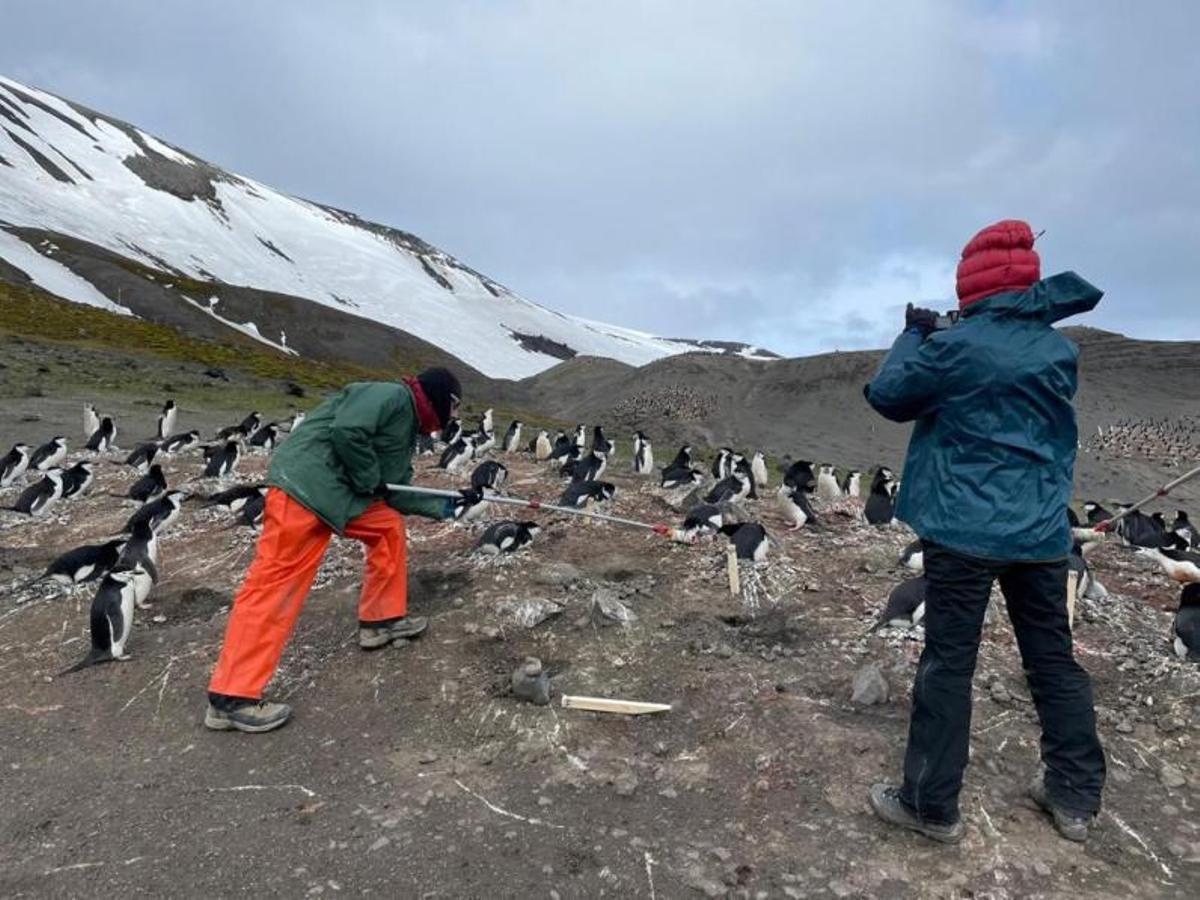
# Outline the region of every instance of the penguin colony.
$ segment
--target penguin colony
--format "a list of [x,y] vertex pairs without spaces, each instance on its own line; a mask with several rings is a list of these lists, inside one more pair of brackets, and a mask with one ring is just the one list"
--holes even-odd
[[1123,420],[1115,424],[1098,427],[1097,433],[1080,444],[1084,452],[1124,459],[1142,459],[1177,467],[1180,460],[1200,459],[1200,418],[1186,416],[1174,419]]
[[[228,512],[232,527],[261,525],[267,489],[263,484],[240,484],[204,494],[187,489],[196,481],[228,479],[246,453],[268,454],[304,420],[300,412],[289,422],[265,422],[257,411],[221,429],[206,443],[198,430],[176,431],[178,407],[168,400],[157,419],[156,436],[135,442],[132,451],[119,457],[117,422],[88,404],[83,413],[85,457],[67,466],[70,441],[60,434],[36,446],[18,442],[0,461],[0,488],[20,489],[11,510],[37,518],[91,489],[98,465],[125,465],[140,475],[119,499],[136,504],[120,534],[66,552],[51,562],[41,578],[65,585],[97,584],[89,616],[93,648],[70,672],[101,662],[125,659],[135,611],[149,606],[148,598],[158,578],[158,537],[177,521],[189,501]],[[866,473],[838,468],[831,462],[792,461],[780,467],[776,489],[763,452],[746,454],[731,447],[718,447],[709,465],[701,465],[691,445],[680,446],[665,465],[656,468],[651,437],[639,430],[630,436],[627,470],[683,500],[684,520],[674,534],[688,544],[726,539],[739,561],[765,563],[774,539],[751,514],[751,504],[770,496],[792,530],[820,526],[819,516],[849,497],[858,499],[869,480],[861,517],[870,526],[891,526],[900,479],[885,465]],[[617,486],[602,477],[614,466],[619,444],[599,425],[549,432],[541,429],[523,442],[523,423],[514,420],[497,441],[493,410],[487,409],[471,427],[454,420],[443,433],[421,441],[416,452],[438,456],[438,466],[467,482],[453,504],[452,520],[467,526],[483,520],[487,496],[500,494],[507,487],[509,467],[487,455],[527,453],[563,481],[557,505],[602,513],[617,500]],[[1131,513],[1115,529],[1121,541],[1159,566],[1167,578],[1184,585],[1172,641],[1178,655],[1200,661],[1200,534],[1182,509],[1168,522],[1164,514]],[[923,619],[925,589],[923,549],[917,540],[905,548],[897,563],[916,576],[896,586],[872,628],[913,628]],[[1091,574],[1084,555],[1096,539],[1091,527],[1129,505],[1088,502],[1083,506],[1084,522],[1068,510],[1077,538],[1070,559],[1080,596],[1101,600],[1107,593]],[[514,553],[532,547],[542,529],[535,521],[491,520],[473,545],[482,557]],[[200,455],[196,477],[182,485],[169,486],[160,461],[193,451]]]
[[[151,607],[148,598],[159,577],[159,539],[179,518],[187,501],[224,508],[235,517],[233,524],[257,528],[262,519],[267,489],[264,484],[240,485],[208,495],[188,488],[200,479],[216,479],[216,485],[233,473],[245,453],[270,453],[280,439],[304,421],[300,412],[289,423],[265,422],[257,411],[237,423],[221,429],[210,443],[203,443],[199,430],[175,431],[179,408],[173,400],[166,401],[157,419],[155,436],[137,442],[126,455],[117,444],[119,430],[115,419],[88,403],[83,410],[82,458],[67,466],[71,440],[59,434],[35,448],[17,442],[0,461],[0,487],[19,490],[15,502],[2,508],[33,518],[43,518],[91,490],[100,466],[115,465],[127,467],[140,475],[117,500],[136,505],[119,532],[98,543],[76,547],[53,559],[36,582],[48,581],[67,586],[97,584],[89,612],[91,650],[69,673],[99,663],[129,658],[128,647],[135,611]],[[161,461],[195,450],[204,458],[194,479],[174,487],[168,485]]]

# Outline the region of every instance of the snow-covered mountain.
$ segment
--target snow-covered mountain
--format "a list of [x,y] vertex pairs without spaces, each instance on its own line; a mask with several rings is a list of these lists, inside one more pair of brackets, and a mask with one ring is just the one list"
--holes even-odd
[[[65,299],[192,327],[230,327],[287,351],[309,355],[323,347],[321,329],[338,332],[342,356],[354,353],[344,331],[364,319],[416,336],[494,378],[523,378],[577,355],[594,355],[639,365],[670,355],[699,350],[766,358],[772,354],[739,345],[670,339],[563,315],[529,301],[409,233],[364,221],[349,213],[280,193],[251,179],[226,172],[131,125],[0,76],[0,279],[14,272]],[[279,298],[310,300],[335,313],[300,308]],[[260,292],[272,302],[249,302],[249,291]]]

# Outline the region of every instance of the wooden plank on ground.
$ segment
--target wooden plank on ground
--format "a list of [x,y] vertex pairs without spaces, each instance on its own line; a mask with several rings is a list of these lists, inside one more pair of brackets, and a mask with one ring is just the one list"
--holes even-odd
[[670,711],[671,704],[654,703],[605,698],[563,695],[561,704],[564,708],[629,715],[639,715]]

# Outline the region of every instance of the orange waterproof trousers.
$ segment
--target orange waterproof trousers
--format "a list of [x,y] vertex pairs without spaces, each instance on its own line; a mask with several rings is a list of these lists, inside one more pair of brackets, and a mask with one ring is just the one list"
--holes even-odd
[[[279,489],[271,488],[266,498],[263,528],[252,564],[233,603],[220,656],[209,685],[209,691],[235,697],[260,700],[264,689],[274,673],[331,538],[333,530],[313,513]],[[358,618],[366,623],[404,617],[407,607],[406,547],[404,518],[380,500],[348,524],[345,534],[367,545],[367,570],[359,602]]]

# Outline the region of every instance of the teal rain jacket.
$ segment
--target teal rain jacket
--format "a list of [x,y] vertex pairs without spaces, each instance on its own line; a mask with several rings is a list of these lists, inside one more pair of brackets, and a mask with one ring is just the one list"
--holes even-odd
[[964,553],[997,560],[1036,561],[1062,559],[1069,553],[1072,541],[1065,510],[1071,500],[1078,431],[1072,401],[1076,392],[1078,347],[1051,326],[1064,318],[1094,309],[1103,292],[1070,271],[1038,282],[1025,291],[1000,293],[969,305],[956,326],[924,338],[913,330],[900,334],[865,393],[870,404],[885,417],[898,422],[914,421],[895,516],[911,525],[921,538]]

